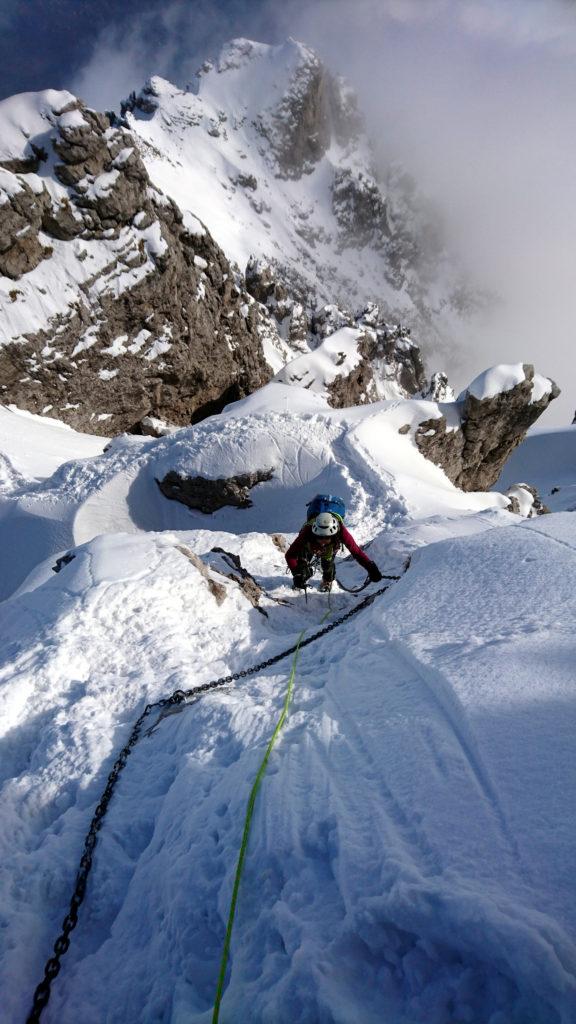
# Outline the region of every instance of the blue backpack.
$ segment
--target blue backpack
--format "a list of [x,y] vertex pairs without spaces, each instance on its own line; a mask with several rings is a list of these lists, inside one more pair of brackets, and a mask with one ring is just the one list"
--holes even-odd
[[337,496],[322,494],[314,497],[307,505],[307,521],[313,519],[319,514],[323,512],[328,512],[334,514],[342,523],[344,519],[346,510],[343,500]]

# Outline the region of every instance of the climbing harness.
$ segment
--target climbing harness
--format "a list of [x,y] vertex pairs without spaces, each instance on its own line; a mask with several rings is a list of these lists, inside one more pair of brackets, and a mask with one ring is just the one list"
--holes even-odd
[[[156,709],[168,709],[176,705],[196,700],[209,691],[257,674],[323,637],[368,606],[389,588],[389,583],[367,596],[344,614],[304,640],[302,632],[295,645],[251,667],[186,690],[177,689],[170,696],[146,705],[133,727],[127,742],[120,752],[109,774],[105,788],[92,818],[86,838],[69,910],[62,923],[62,929],[53,946],[53,954],[46,963],[43,978],[34,992],[32,1009],[25,1024],[38,1024],[42,1013],[50,998],[51,984],[60,972],[62,958],[70,946],[70,935],[78,922],[78,912],[86,893],[87,882],[100,829],[121,772],[125,768],[128,758],[141,737],[143,725],[150,714]],[[286,715],[281,717],[274,740]]]

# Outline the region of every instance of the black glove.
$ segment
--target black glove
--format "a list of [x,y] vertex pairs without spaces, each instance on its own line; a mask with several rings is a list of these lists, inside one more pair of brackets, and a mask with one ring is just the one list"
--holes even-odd
[[313,570],[308,564],[304,563],[305,564],[300,563],[293,575],[293,584],[295,589],[303,589],[306,585],[307,582],[313,574]]
[[381,573],[376,564],[372,562],[368,568],[368,574],[371,582],[375,583],[381,581],[383,577]]

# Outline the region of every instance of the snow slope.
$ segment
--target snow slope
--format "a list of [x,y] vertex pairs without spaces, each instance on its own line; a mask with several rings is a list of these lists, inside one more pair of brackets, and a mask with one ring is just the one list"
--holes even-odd
[[[0,907],[0,990],[7,1024],[23,1020],[69,902],[86,831],[111,766],[145,703],[246,667],[290,646],[304,626],[314,631],[326,612],[326,598],[313,589],[307,605],[287,587],[283,557],[269,535],[296,530],[308,493],[333,486],[347,497],[352,531],[384,570],[414,553],[408,574],[374,604],[301,653],[294,702],[258,798],[238,910],[221,1021],[278,1024],[572,1024],[576,1014],[574,759],[571,751],[576,718],[573,684],[576,573],[576,518],[568,512],[526,522],[503,511],[500,495],[461,494],[396,431],[413,403],[391,402],[336,413],[307,391],[274,383],[219,416],[160,440],[116,438],[107,452],[61,466],[52,477],[26,486],[14,479],[0,506],[0,541],[6,567],[20,560],[28,542],[17,549],[11,518],[18,510],[32,538],[42,517],[54,526],[41,535],[26,583],[0,604]],[[284,698],[289,662],[283,663],[154,722],[129,759],[102,828],[84,906],[43,1020],[57,1024],[209,1024],[246,799]],[[214,477],[261,465],[266,457],[275,467],[274,479],[253,489],[253,508],[200,515],[162,497],[154,481],[167,467]],[[237,554],[265,589],[261,615],[216,567],[215,545]],[[199,554],[226,592],[221,604],[185,551]],[[357,566],[342,562],[338,574],[352,584],[364,578]],[[336,589],[333,612],[350,609],[356,599]],[[74,558],[53,573],[54,554],[70,548]],[[37,424],[22,418],[22,444]],[[287,410],[270,412],[281,395]]]
[[60,421],[44,416],[37,416],[21,410],[0,406],[0,489],[11,489],[15,480],[30,482],[33,478],[50,476],[64,462],[71,459],[87,458],[101,453],[108,439],[93,435],[81,434],[72,430]]
[[[272,383],[222,415],[156,440],[127,435],[114,439],[105,453],[87,463],[83,461],[65,464],[49,479],[31,486],[16,486],[0,500],[0,521],[6,544],[20,547],[20,557],[10,562],[0,583],[0,597],[7,597],[47,558],[49,573],[55,557],[103,532],[207,528],[235,534],[257,531],[298,532],[307,502],[318,492],[341,493],[348,506],[348,522],[361,544],[399,524],[437,514],[468,516],[473,511],[488,510],[510,522],[506,498],[494,493],[462,493],[454,487],[441,470],[421,456],[410,436],[397,433],[401,426],[440,415],[437,403],[401,399],[342,411],[329,408],[320,396],[302,388]],[[273,478],[252,491],[253,507],[245,509],[224,507],[210,517],[165,499],[156,483],[173,470],[182,476],[229,477],[259,470],[273,470]]]

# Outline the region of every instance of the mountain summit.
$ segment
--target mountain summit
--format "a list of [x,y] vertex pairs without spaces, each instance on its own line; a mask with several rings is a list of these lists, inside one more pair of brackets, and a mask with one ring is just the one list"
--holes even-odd
[[156,76],[123,104],[119,115],[93,111],[69,92],[26,93],[0,103],[0,400],[92,432],[109,434],[150,429],[151,420],[182,426],[218,412],[274,378],[285,384],[305,383],[337,408],[430,392],[418,344],[440,337],[448,346],[461,322],[464,293],[424,204],[408,177],[398,170],[378,173],[352,90],[307,47],[291,39],[277,47],[236,38],[200,69],[193,89],[183,90]]
[[372,300],[380,305],[391,322],[404,321],[433,333],[441,324],[447,329],[454,309],[457,276],[434,233],[411,179],[397,169],[378,172],[351,86],[325,68],[315,52],[291,39],[277,47],[238,38],[225,46],[217,60],[203,64],[192,91],[184,91],[159,78],[152,78],[139,95],[133,95],[123,107],[126,125],[139,140],[141,155],[153,182],[176,200],[180,208],[200,215],[223,250],[243,271],[252,256],[272,263],[283,282],[312,306],[335,302],[354,308]]

